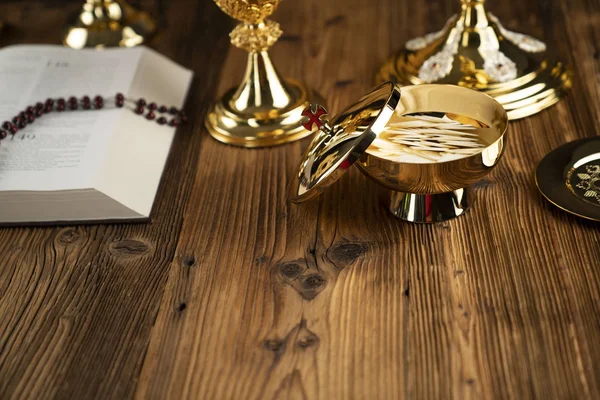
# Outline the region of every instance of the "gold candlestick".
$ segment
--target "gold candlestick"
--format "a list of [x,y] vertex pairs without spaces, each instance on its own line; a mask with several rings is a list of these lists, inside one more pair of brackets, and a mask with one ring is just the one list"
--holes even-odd
[[302,138],[312,133],[301,125],[303,121],[302,111],[315,97],[302,83],[289,79],[282,79],[271,61],[267,50],[275,43],[282,33],[278,23],[265,19],[274,12],[281,0],[214,0],[221,10],[233,18],[242,22],[230,33],[231,44],[248,52],[247,68],[242,84],[237,88],[227,91],[217,104],[213,105],[206,118],[206,125],[210,133],[215,139],[228,144],[245,147],[262,147],[288,143]]
[[385,63],[377,75],[377,80],[381,82],[390,80],[402,84],[442,83],[459,85],[482,91],[495,98],[507,111],[510,119],[517,119],[532,115],[556,103],[571,86],[571,72],[563,63],[549,59],[543,42],[529,36],[506,29],[495,16],[485,10],[484,0],[461,0],[462,12],[450,19],[442,30],[408,41],[404,49]]
[[146,42],[149,37],[156,31],[156,22],[146,13],[135,9],[123,1],[109,0],[86,0],[81,11],[76,15],[68,26],[63,41],[65,46],[77,49],[88,47],[133,47]]

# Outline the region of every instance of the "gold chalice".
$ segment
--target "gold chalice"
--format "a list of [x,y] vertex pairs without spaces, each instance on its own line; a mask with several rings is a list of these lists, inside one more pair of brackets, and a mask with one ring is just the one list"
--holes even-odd
[[86,0],[81,11],[77,14],[69,24],[63,40],[65,46],[77,49],[88,47],[133,47],[146,42],[149,37],[156,31],[156,24],[149,14],[135,9],[121,0]]
[[241,22],[230,34],[232,44],[248,52],[247,68],[243,81],[239,87],[227,91],[220,101],[213,105],[206,118],[206,125],[210,133],[215,139],[228,144],[245,147],[262,147],[288,143],[302,138],[312,133],[304,128],[302,112],[315,96],[301,83],[290,79],[282,79],[271,61],[267,50],[275,43],[282,33],[278,23],[265,19],[274,12],[281,0],[215,0],[216,4],[228,15]]
[[556,103],[571,86],[571,72],[565,65],[548,57],[545,44],[539,40],[523,34],[511,31],[504,27],[494,15],[486,11],[484,4],[485,0],[461,0],[462,10],[460,14],[453,16],[442,30],[409,40],[403,50],[385,63],[376,77],[379,82],[391,81],[404,85],[412,85],[428,83],[454,84],[482,91],[496,99],[507,111],[510,119],[517,119],[532,115]]

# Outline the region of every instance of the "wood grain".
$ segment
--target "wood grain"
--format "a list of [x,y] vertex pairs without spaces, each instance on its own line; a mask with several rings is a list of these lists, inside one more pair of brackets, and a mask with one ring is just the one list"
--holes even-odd
[[[232,24],[210,1],[181,0],[168,2],[141,1],[142,7],[163,12],[164,33],[153,42],[156,49],[197,72],[188,106],[193,123],[178,133],[150,225],[0,229],[0,398],[129,398],[270,399],[521,398],[600,399],[600,225],[571,217],[545,202],[533,184],[533,170],[545,153],[567,141],[597,135],[600,118],[600,0],[540,0],[536,2],[487,2],[508,28],[543,37],[560,57],[574,66],[574,91],[560,104],[536,116],[511,123],[508,150],[499,168],[475,188],[477,204],[466,216],[435,226],[411,225],[396,220],[380,205],[381,189],[354,170],[317,200],[297,207],[285,201],[286,184],[298,165],[306,141],[270,149],[244,150],[216,143],[201,125],[208,103],[239,80],[245,65],[245,53],[229,47],[227,33]],[[286,32],[270,54],[281,72],[304,80],[327,98],[330,111],[338,110],[371,88],[377,67],[409,38],[435,30],[458,8],[455,0],[420,2],[404,0],[284,1],[274,17]],[[68,10],[77,10],[77,2],[0,3],[0,16],[10,24],[0,43],[57,42]]]

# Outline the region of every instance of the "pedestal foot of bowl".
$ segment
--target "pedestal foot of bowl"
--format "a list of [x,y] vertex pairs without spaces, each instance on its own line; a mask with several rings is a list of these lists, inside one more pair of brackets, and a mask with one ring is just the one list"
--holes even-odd
[[472,202],[472,193],[470,188],[463,188],[451,192],[436,194],[419,194],[390,191],[389,206],[390,211],[399,219],[415,223],[433,223],[442,222],[454,218],[463,214],[468,210]]

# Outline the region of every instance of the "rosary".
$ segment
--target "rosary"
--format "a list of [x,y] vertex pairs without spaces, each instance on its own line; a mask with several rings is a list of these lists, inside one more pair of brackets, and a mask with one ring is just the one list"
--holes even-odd
[[93,99],[88,96],[84,96],[79,99],[73,96],[66,99],[62,98],[54,99],[47,99],[45,103],[39,102],[32,106],[27,107],[10,121],[5,121],[0,128],[0,140],[6,138],[9,133],[13,135],[45,114],[53,112],[75,111],[79,109],[86,110],[99,110],[104,108],[106,102],[116,108],[122,108],[127,105],[131,109],[138,115],[143,116],[150,121],[155,121],[160,125],[167,125],[173,127],[177,127],[187,123],[188,119],[187,115],[181,110],[174,107],[168,107],[164,105],[158,106],[155,102],[147,103],[145,99],[141,98],[137,100],[125,98],[124,94],[118,93],[112,98],[105,98],[96,95]]

